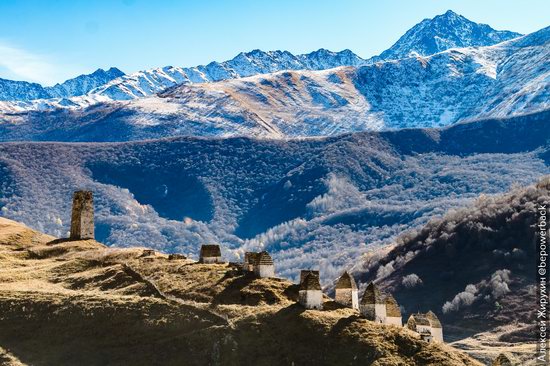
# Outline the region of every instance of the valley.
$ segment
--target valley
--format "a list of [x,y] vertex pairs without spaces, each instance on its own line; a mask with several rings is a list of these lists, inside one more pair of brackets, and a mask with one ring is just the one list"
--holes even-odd
[[433,217],[467,204],[482,194],[504,193],[513,185],[525,186],[550,173],[548,166],[549,117],[547,112],[514,118],[489,120],[460,124],[444,129],[417,129],[353,134],[327,138],[296,140],[177,138],[140,142],[96,144],[38,143],[0,143],[0,209],[3,215],[55,236],[64,236],[68,230],[68,198],[75,189],[89,189],[97,193],[97,239],[111,246],[126,247],[144,244],[165,252],[182,252],[192,257],[202,242],[224,242],[228,257],[239,258],[247,250],[266,248],[279,263],[278,274],[293,279],[293,268],[319,266],[328,280],[345,268],[356,264],[357,258],[371,250],[385,245],[405,231],[423,224]]

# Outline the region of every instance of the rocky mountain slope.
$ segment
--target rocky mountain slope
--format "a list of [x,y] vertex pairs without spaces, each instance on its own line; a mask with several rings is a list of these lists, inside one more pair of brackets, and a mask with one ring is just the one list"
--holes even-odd
[[359,67],[339,68],[321,71],[288,71],[210,83],[176,86],[158,95],[126,102],[109,102],[78,110],[68,109],[40,112],[19,112],[15,106],[12,113],[5,113],[0,121],[0,140],[109,141],[124,141],[187,135],[212,136],[252,136],[276,138],[333,135],[348,132],[399,128],[445,126],[459,121],[491,117],[502,117],[535,112],[550,108],[550,65],[546,61],[550,56],[550,27],[534,33],[489,47],[454,49],[426,57],[417,57]]
[[22,81],[16,81],[4,79],[0,79],[0,100],[5,101],[27,101],[32,100],[39,99],[52,98],[44,89],[41,85],[37,83],[33,83]]
[[82,75],[51,87],[46,87],[45,90],[54,98],[67,98],[86,94],[97,88],[125,75],[122,71],[114,67],[112,67],[107,70],[99,69],[88,75]]
[[442,322],[453,325],[446,328],[447,339],[456,340],[456,345],[468,349],[484,359],[492,359],[502,350],[515,351],[525,358],[532,359],[535,340],[533,328],[536,314],[527,304],[536,302],[535,264],[532,259],[536,257],[535,241],[537,218],[537,206],[550,204],[550,175],[531,186],[516,188],[504,195],[495,197],[481,196],[472,206],[451,212],[443,217],[432,220],[421,229],[403,235],[389,253],[372,255],[356,268],[362,282],[375,280],[385,289],[392,292],[400,304],[409,311],[425,311],[432,309],[442,313]]
[[[107,70],[99,69],[90,74],[82,75],[72,79],[67,80],[61,84],[57,84],[49,87],[44,87],[39,84],[20,81],[16,81],[0,79],[0,101],[12,101],[27,102],[39,99],[62,98],[66,98],[84,95],[96,88],[124,75],[119,69],[113,67]],[[62,106],[74,105],[73,103],[63,104],[63,100],[56,99],[50,103],[56,103]],[[43,105],[48,106],[50,102],[46,101],[37,102],[33,105],[38,106]]]
[[499,31],[492,28],[489,25],[476,23],[469,20],[463,16],[450,10],[445,13],[437,16],[431,19],[426,19],[419,23],[409,30],[391,47],[379,55],[375,60],[393,60],[405,58],[412,56],[429,56],[453,48],[488,46],[522,36],[518,33],[509,31]]
[[0,352],[0,356],[14,365],[149,365],[153,364],[172,365],[279,365],[283,364],[316,365],[348,364],[353,365],[482,365],[475,360],[445,344],[422,342],[417,334],[404,328],[376,324],[358,316],[356,311],[327,304],[326,310],[305,310],[296,303],[297,285],[281,279],[258,279],[243,275],[234,264],[199,264],[190,260],[168,260],[166,255],[143,256],[140,249],[110,249],[94,241],[52,241],[52,237],[34,231],[12,221],[0,219]]
[[202,242],[221,242],[228,258],[239,258],[245,250],[267,248],[278,263],[278,274],[289,279],[296,275],[295,268],[319,267],[325,283],[356,262],[362,254],[390,242],[405,230],[425,224],[429,218],[465,204],[482,193],[493,194],[506,192],[514,182],[526,186],[545,174],[550,174],[549,163],[550,116],[546,112],[527,116],[465,123],[442,129],[417,129],[353,134],[321,139],[286,140],[180,138],[140,142],[99,144],[33,143],[24,142],[0,144],[0,211],[2,216],[14,219],[55,236],[64,236],[68,230],[70,196],[75,189],[88,188],[96,193],[97,237],[108,245],[123,247],[146,244],[166,252],[182,252],[194,257]]

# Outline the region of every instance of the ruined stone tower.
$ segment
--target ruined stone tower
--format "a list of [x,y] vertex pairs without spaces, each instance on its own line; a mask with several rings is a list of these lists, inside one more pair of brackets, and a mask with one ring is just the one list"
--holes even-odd
[[75,240],[79,240],[94,239],[94,218],[93,195],[91,191],[75,191],[73,197],[73,201],[71,221],[70,239]]

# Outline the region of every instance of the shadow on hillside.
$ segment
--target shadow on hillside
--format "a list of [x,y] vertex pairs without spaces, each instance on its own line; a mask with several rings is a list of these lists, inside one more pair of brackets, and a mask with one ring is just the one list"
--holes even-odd
[[348,327],[353,323],[359,319],[360,319],[360,315],[353,315],[346,318],[342,318],[339,320],[337,322],[332,328],[329,332],[330,336],[336,336],[342,333],[342,331]]
[[333,300],[329,301],[325,301],[323,304],[323,310],[330,311],[334,310],[343,309],[347,308],[347,307],[341,304],[340,304]]
[[[0,302],[0,313],[5,316],[0,327],[0,343],[8,349],[24,363],[40,366],[61,365],[144,365],[201,365],[208,364],[211,356],[209,347],[204,347],[210,341],[206,334],[214,338],[220,337],[218,331],[225,323],[222,319],[210,313],[182,304],[174,305],[157,301],[139,300],[129,297],[115,299],[95,298],[85,298],[85,305],[73,296],[48,295],[14,299],[15,306],[11,306],[9,301]],[[33,316],[28,318],[22,315],[20,308],[26,308]]]
[[249,273],[231,279],[231,275],[227,275],[219,282],[228,281],[228,283],[222,291],[213,298],[213,305],[220,305],[236,304],[254,306],[263,304],[272,305],[280,303],[288,299],[287,293],[289,288],[285,288],[284,280],[276,278],[264,279],[260,279]]
[[299,315],[305,312],[306,310],[303,306],[298,303],[294,303],[280,310],[276,313],[275,314],[274,313],[273,320],[278,321],[285,321],[296,320],[298,315]]

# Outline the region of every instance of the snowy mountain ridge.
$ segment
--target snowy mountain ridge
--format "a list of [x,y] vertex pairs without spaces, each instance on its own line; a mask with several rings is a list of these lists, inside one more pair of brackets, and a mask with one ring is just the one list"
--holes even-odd
[[187,135],[204,136],[249,136],[275,138],[326,136],[352,132],[401,128],[446,126],[457,122],[474,119],[513,116],[550,109],[550,65],[546,60],[550,59],[550,26],[537,32],[492,46],[453,49],[426,57],[415,57],[355,67],[346,67],[317,71],[283,71],[209,83],[185,84],[172,87],[157,95],[127,101],[107,102],[81,109],[59,109],[41,112],[7,112],[0,124],[0,140],[99,141],[126,141]]
[[518,32],[498,31],[485,24],[475,23],[449,10],[445,14],[439,15],[431,19],[425,19],[402,36],[395,45],[380,55],[367,60],[361,58],[349,50],[334,53],[324,49],[296,56],[286,51],[273,51],[265,52],[258,50],[240,54],[231,60],[220,63],[213,62],[205,66],[199,66],[191,68],[167,67],[142,71],[114,80],[110,83],[91,92],[109,97],[115,100],[128,100],[154,94],[174,85],[221,81],[286,70],[323,70],[343,66],[358,66],[382,60],[390,60],[404,58],[412,54],[426,56],[441,52],[451,48],[492,45],[521,36]]
[[107,70],[99,69],[92,73],[83,75],[67,80],[61,84],[57,84],[53,86],[45,87],[37,83],[33,83],[22,81],[15,81],[0,78],[0,100],[4,101],[25,102],[41,99],[66,98],[84,95],[96,88],[124,75],[124,73],[115,67],[112,67]]
[[97,88],[113,80],[125,75],[122,71],[114,67],[112,67],[107,70],[99,69],[88,75],[81,75],[75,78],[66,81],[60,84],[45,88],[49,93],[51,95],[56,98],[66,98],[76,96],[84,95]]
[[[255,50],[239,54],[231,60],[186,68],[169,66],[145,70],[126,75],[119,70],[113,68],[107,71],[101,69],[90,75],[83,75],[57,86],[42,88],[37,84],[0,80],[0,100],[16,102],[12,104],[3,104],[6,112],[63,108],[79,108],[109,100],[130,100],[155,94],[175,85],[221,81],[286,70],[321,70],[344,66],[358,66],[384,60],[399,59],[412,55],[431,55],[454,47],[483,46],[495,44],[521,35],[514,32],[495,30],[484,24],[477,24],[451,11],[430,19],[425,19],[402,36],[396,44],[380,55],[365,60],[348,50],[333,52],[323,49],[306,54],[294,55],[287,51],[267,51]],[[108,76],[95,75],[103,72]],[[78,97],[86,93],[86,97]]]
[[334,52],[322,49],[306,54],[294,55],[287,51],[267,51],[255,50],[239,54],[232,59],[221,63],[216,62],[189,68],[168,66],[140,71],[127,75],[114,67],[106,71],[101,69],[89,75],[82,75],[51,87],[43,87],[38,84],[0,79],[0,100],[14,102],[11,106],[7,103],[5,111],[33,109],[37,110],[70,107],[77,108],[108,100],[130,100],[155,94],[173,85],[212,82],[270,73],[283,70],[320,70],[343,66],[357,66],[367,62],[349,50]]
[[239,54],[231,60],[223,62],[212,62],[207,65],[202,65],[190,68],[174,67],[170,66],[137,72],[114,80],[107,84],[93,90],[89,93],[106,96],[114,100],[129,100],[154,94],[174,85],[213,82],[275,72],[283,70],[320,70],[343,66],[358,66],[366,62],[349,50],[338,52],[333,52],[323,49],[308,54],[294,55],[287,51],[270,51],[266,52],[259,50]]

